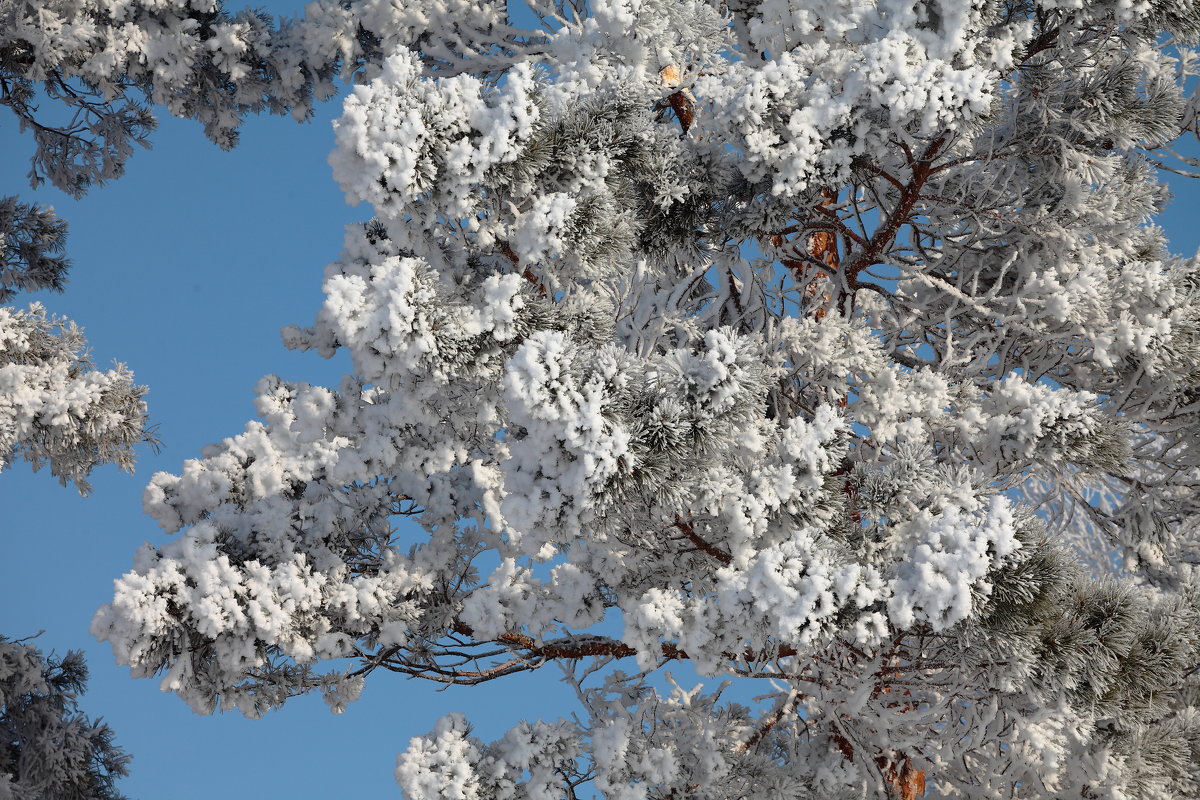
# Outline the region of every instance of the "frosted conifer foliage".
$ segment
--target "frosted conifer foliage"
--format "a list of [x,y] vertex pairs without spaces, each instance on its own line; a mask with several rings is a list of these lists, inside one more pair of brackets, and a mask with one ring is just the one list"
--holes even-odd
[[[321,690],[336,712],[379,670],[468,685],[557,663],[578,690],[584,714],[519,725],[491,744],[472,737],[466,718],[450,715],[401,754],[395,775],[407,797],[810,798],[1020,797],[1177,798],[1200,793],[1198,524],[1200,413],[1200,265],[1171,255],[1152,219],[1167,197],[1153,169],[1194,120],[1188,85],[1200,16],[1185,3],[716,3],[625,0],[547,18],[548,41],[502,69],[434,71],[415,53],[397,49],[346,102],[331,163],[349,200],[371,204],[376,219],[347,231],[344,255],[325,272],[326,301],[312,326],[284,331],[289,348],[350,352],[355,372],[334,389],[265,378],[258,390],[260,420],[147,487],[145,508],[173,538],[142,549],[92,626],[123,661],[204,712],[223,707],[259,715],[299,693]],[[705,681],[694,688],[667,678],[672,664],[687,661]],[[1097,570],[1095,551],[1120,554],[1121,569]]]
[[35,470],[47,465],[64,486],[71,481],[83,495],[90,491],[88,477],[93,467],[110,462],[132,473],[136,445],[155,442],[148,425],[144,386],[134,385],[132,373],[122,364],[104,371],[93,368],[81,330],[68,319],[49,317],[42,306],[34,302],[26,311],[9,307],[0,308],[0,472],[20,456],[31,463]]
[[[498,69],[511,65],[515,44],[532,51],[544,37],[509,25],[502,3],[471,0],[409,0],[402,5],[388,0],[316,1],[296,8],[304,14],[276,19],[260,10],[227,8],[221,0],[6,0],[0,4],[0,108],[10,111],[20,131],[29,133],[35,145],[28,176],[34,188],[46,182],[78,198],[96,186],[120,177],[136,146],[149,148],[157,111],[200,121],[209,139],[227,150],[237,143],[239,125],[248,114],[268,112],[305,120],[311,116],[313,103],[335,95],[338,82],[370,78],[384,54],[419,43],[423,63],[437,70]],[[0,300],[7,300],[17,289],[62,288],[68,263],[58,253],[65,238],[66,224],[49,209],[39,209],[9,198],[0,200]],[[447,23],[435,32],[429,25],[434,18]]]
[[33,645],[0,636],[0,755],[0,798],[7,800],[125,800],[115,787],[116,779],[127,775],[130,757],[115,744],[113,731],[99,719],[91,720],[78,710],[78,699],[85,689],[89,671],[80,651],[69,651],[64,657],[46,656]]
[[[297,9],[305,14],[278,20],[260,11],[227,8],[221,0],[8,0],[0,6],[0,106],[13,113],[21,130],[30,132],[37,146],[29,175],[34,187],[46,181],[77,196],[122,174],[135,145],[146,146],[156,122],[149,104],[163,106],[171,115],[199,120],[211,140],[227,149],[236,143],[238,126],[248,113],[269,112],[307,119],[314,102],[334,95],[337,81],[369,74],[382,54],[413,45],[420,38],[424,63],[439,69],[497,68],[509,64],[510,44],[525,38],[492,3],[463,0],[415,0],[400,6],[379,0],[344,3],[317,0]],[[429,29],[434,17],[457,18],[436,32]]]

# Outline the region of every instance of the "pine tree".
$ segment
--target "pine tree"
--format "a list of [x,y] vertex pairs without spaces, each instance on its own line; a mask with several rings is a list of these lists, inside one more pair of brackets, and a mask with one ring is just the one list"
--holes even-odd
[[[350,229],[314,325],[284,332],[289,348],[350,352],[355,372],[334,389],[267,378],[258,387],[259,420],[148,487],[145,508],[174,539],[142,549],[92,626],[136,676],[155,676],[201,713],[229,707],[254,717],[312,690],[340,711],[375,671],[474,685],[557,664],[579,693],[579,715],[518,725],[491,744],[473,738],[466,718],[451,714],[401,754],[395,775],[409,799],[518,797],[697,798],[1025,797],[1176,799],[1200,795],[1200,263],[1172,255],[1153,219],[1169,197],[1156,172],[1194,125],[1200,11],[1182,0],[1127,2],[597,0],[588,4],[532,3],[547,32],[487,48],[446,49],[440,17],[412,12],[428,30],[380,51],[388,57],[346,101],[331,162],[349,201],[370,203],[376,219]],[[686,687],[666,675],[674,663],[688,662],[704,682]]]
[[66,223],[57,217],[51,210],[17,202],[15,197],[0,198],[0,302],[8,302],[21,291],[47,289],[61,291],[70,263],[61,253],[66,245]]
[[130,757],[115,745],[113,731],[99,720],[91,721],[77,709],[78,697],[85,691],[88,674],[82,653],[70,650],[64,658],[46,657],[31,644],[0,638],[0,797],[4,800],[123,800],[115,788],[115,779],[127,775]]

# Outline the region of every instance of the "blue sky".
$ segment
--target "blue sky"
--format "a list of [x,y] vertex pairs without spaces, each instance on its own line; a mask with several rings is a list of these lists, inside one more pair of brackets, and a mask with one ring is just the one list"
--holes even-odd
[[[143,449],[135,476],[102,467],[94,476],[94,495],[88,499],[19,463],[0,476],[0,633],[17,638],[45,630],[37,643],[45,650],[85,649],[93,675],[83,710],[111,722],[120,744],[136,757],[122,790],[144,800],[274,797],[398,797],[391,773],[395,754],[445,712],[466,711],[483,737],[493,738],[522,718],[553,717],[574,711],[574,700],[552,668],[480,687],[436,691],[436,686],[381,673],[369,680],[362,699],[335,718],[317,697],[299,699],[260,721],[234,715],[197,716],[153,680],[134,681],[87,632],[92,612],[111,597],[111,581],[128,568],[134,550],[144,541],[164,542],[164,536],[140,508],[141,489],[156,470],[176,471],[206,444],[238,432],[253,415],[252,387],[266,373],[332,385],[348,367],[347,361],[287,352],[280,344],[279,329],[289,323],[310,323],[321,301],[321,269],[337,256],[345,223],[366,218],[367,209],[346,207],[325,163],[340,102],[319,106],[315,120],[303,126],[284,118],[253,118],[244,128],[241,146],[226,154],[207,142],[197,124],[165,118],[153,138],[154,150],[134,153],[126,176],[77,202],[53,189],[30,191],[25,175],[33,143],[6,117],[0,125],[0,192],[53,205],[71,224],[69,252],[75,264],[65,294],[27,295],[84,326],[97,365],[123,360],[150,389],[148,401],[163,447],[159,454]],[[1163,219],[1175,252],[1192,253],[1200,242],[1194,211],[1199,194],[1181,179],[1172,183],[1178,196]]]

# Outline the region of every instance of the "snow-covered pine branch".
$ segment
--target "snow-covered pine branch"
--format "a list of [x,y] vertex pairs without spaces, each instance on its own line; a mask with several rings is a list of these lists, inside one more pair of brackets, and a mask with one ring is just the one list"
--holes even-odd
[[431,69],[504,69],[531,35],[510,25],[503,4],[484,0],[419,0],[400,6],[379,0],[345,3],[320,0],[308,4],[302,17],[277,19],[256,10],[229,11],[220,0],[15,0],[0,6],[0,105],[7,107],[38,144],[29,176],[35,185],[47,180],[62,190],[80,195],[92,186],[120,176],[135,144],[146,145],[155,123],[149,104],[161,106],[171,115],[199,120],[211,140],[225,148],[235,145],[239,125],[247,113],[272,112],[307,119],[314,101],[327,99],[337,91],[336,81],[362,77],[383,54],[413,46]]
[[35,470],[47,465],[64,486],[71,481],[83,495],[89,492],[88,476],[95,466],[110,463],[132,472],[136,445],[153,442],[144,401],[146,387],[134,385],[132,374],[120,363],[108,371],[96,370],[90,362],[81,330],[67,319],[49,317],[41,304],[33,303],[26,311],[10,307],[0,308],[0,471],[19,457],[30,462]]
[[[376,220],[347,230],[343,257],[326,270],[326,301],[313,325],[284,332],[289,348],[350,352],[355,372],[334,389],[265,378],[258,389],[260,419],[147,488],[146,509],[174,539],[141,550],[92,628],[138,676],[155,676],[201,712],[230,707],[258,716],[302,692],[321,690],[337,711],[378,671],[470,685],[558,663],[578,690],[585,716],[519,725],[490,745],[471,737],[466,719],[451,715],[401,755],[396,775],[409,798],[578,797],[588,783],[605,798],[1085,797],[1174,799],[1200,793],[1200,593],[1200,265],[1171,255],[1152,219],[1167,199],[1151,155],[1187,131],[1200,14],[1187,2],[735,2],[598,0],[548,22],[546,42],[497,62],[442,69],[398,36],[373,78],[347,98],[331,163],[349,200],[371,204]],[[747,691],[668,685],[661,673],[678,661]],[[1124,556],[1116,575],[1094,571],[1096,550]],[[353,658],[351,669],[322,671],[321,660]],[[421,42],[449,35],[433,17]]]
[[126,775],[129,758],[115,743],[113,731],[100,720],[93,721],[79,711],[78,702],[86,687],[88,671],[81,651],[69,651],[64,657],[47,656],[26,641],[11,641],[0,635],[0,771],[0,798],[15,800],[125,800],[115,787],[116,779]]
[[[34,188],[46,182],[76,197],[122,175],[135,146],[150,147],[157,106],[171,115],[200,121],[209,139],[227,150],[236,144],[241,123],[248,114],[267,112],[306,121],[314,103],[334,96],[340,83],[373,77],[383,55],[411,47],[430,70],[499,72],[511,65],[519,52],[537,53],[545,36],[511,25],[505,3],[494,0],[412,0],[401,5],[384,0],[357,0],[353,3],[319,0],[309,3],[300,17],[277,19],[256,10],[231,11],[219,0],[13,0],[0,4],[0,104],[36,143],[28,178]],[[49,214],[6,200],[0,203],[0,236],[6,240],[0,283],[0,301],[16,276],[24,288],[61,288],[67,262],[10,245],[29,239],[30,230],[53,233],[53,253],[61,249],[66,224]]]
[[8,302],[21,291],[62,289],[70,262],[62,255],[66,237],[66,223],[57,217],[53,210],[20,203],[13,197],[0,198],[0,302]]

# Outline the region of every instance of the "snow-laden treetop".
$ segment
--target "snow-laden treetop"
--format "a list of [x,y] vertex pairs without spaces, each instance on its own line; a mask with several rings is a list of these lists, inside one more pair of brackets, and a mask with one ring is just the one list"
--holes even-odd
[[[1183,798],[1200,792],[1200,714],[1195,669],[1200,659],[1200,266],[1170,254],[1152,219],[1168,197],[1154,169],[1192,124],[1200,9],[1180,0],[1098,2],[918,0],[603,0],[536,4],[542,29],[522,32],[498,3],[428,2],[312,5],[285,48],[247,74],[231,66],[261,40],[249,17],[203,27],[198,3],[107,3],[113,23],[173,12],[181,22],[140,60],[149,87],[220,133],[240,106],[291,98],[268,81],[303,75],[320,95],[322,74],[276,64],[356,64],[367,45],[380,59],[346,101],[330,162],[350,202],[371,204],[375,221],[348,230],[343,258],[326,269],[326,301],[312,326],[284,331],[288,347],[351,354],[355,372],[334,389],[265,378],[258,388],[260,420],[149,485],[144,504],[172,540],[142,549],[93,624],[121,660],[206,713],[223,705],[254,716],[316,688],[339,710],[376,670],[477,684],[557,662],[580,691],[581,718],[521,724],[494,744],[478,742],[458,715],[411,743],[396,771],[408,798],[576,797],[586,782],[606,798],[971,797]],[[658,672],[684,659],[700,674],[750,685],[758,705],[726,701],[717,686],[667,689]],[[190,72],[164,67],[198,29],[208,62],[229,78],[202,98]],[[66,64],[104,91],[97,45],[80,31],[84,63],[58,37],[31,57]],[[355,21],[337,53],[304,32]],[[318,661],[346,658],[352,666],[320,673]]]

